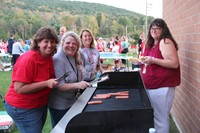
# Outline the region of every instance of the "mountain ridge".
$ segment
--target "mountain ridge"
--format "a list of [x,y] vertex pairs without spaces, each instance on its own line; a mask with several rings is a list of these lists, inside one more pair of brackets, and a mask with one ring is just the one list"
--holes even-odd
[[[58,31],[60,26],[67,26],[68,30],[72,30],[79,33],[82,28],[86,28],[91,29],[94,35],[103,37],[119,35],[120,36],[128,34],[131,36],[141,33],[144,29],[145,22],[146,16],[135,12],[120,8],[108,5],[96,3],[92,3],[80,1],[56,0],[0,0],[0,18],[1,16],[0,25],[1,25],[0,38],[6,38],[11,33],[17,33],[20,37],[25,38],[32,36],[32,34],[36,32],[40,27],[48,25],[54,27]],[[148,24],[154,18],[152,17],[148,17]]]

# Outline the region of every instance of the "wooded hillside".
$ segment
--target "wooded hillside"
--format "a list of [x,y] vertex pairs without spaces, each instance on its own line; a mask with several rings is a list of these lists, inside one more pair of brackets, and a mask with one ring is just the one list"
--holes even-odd
[[[136,34],[140,33],[144,30],[145,20],[145,16],[131,11],[101,4],[83,2],[62,0],[0,0],[0,39],[7,39],[10,33],[14,33],[15,35],[24,39],[30,38],[40,27],[45,26],[52,26],[58,31],[60,26],[64,25],[69,29],[79,33],[82,28],[89,28],[93,32],[95,36],[109,37],[117,35],[121,36],[128,34],[128,36],[132,37]],[[152,21],[153,17],[148,17],[148,22]]]

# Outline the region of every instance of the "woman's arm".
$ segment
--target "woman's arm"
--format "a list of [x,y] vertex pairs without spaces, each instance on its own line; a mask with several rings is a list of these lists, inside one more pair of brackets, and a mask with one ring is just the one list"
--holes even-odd
[[63,91],[76,90],[80,89],[84,89],[90,86],[90,84],[88,82],[84,81],[79,81],[81,82],[71,83],[64,83],[57,88],[61,91]]
[[154,64],[159,65],[166,68],[177,68],[179,67],[179,63],[178,54],[173,42],[169,39],[165,39],[165,43],[164,41],[163,38],[160,42],[160,50],[163,57],[163,59],[156,58],[148,56],[146,57],[147,59],[143,62],[149,64]]
[[179,63],[178,54],[173,42],[169,39],[166,39],[164,43],[164,40],[162,39],[160,43],[160,50],[162,55],[164,59],[160,59],[154,58],[153,63],[154,63],[161,66],[168,68],[177,68],[179,67]]
[[27,94],[34,93],[40,90],[44,89],[48,87],[48,88],[52,88],[56,86],[58,82],[57,83],[56,79],[48,79],[50,80],[42,81],[40,82],[27,84],[27,83],[15,81],[14,84],[14,90],[18,93],[22,93]]

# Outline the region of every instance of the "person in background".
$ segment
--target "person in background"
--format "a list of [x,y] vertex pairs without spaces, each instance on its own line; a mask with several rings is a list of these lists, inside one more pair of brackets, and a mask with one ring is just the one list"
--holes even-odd
[[119,52],[121,55],[122,49],[122,47],[121,42],[118,35],[117,37],[116,35],[115,40],[119,41],[118,42],[119,48]]
[[67,32],[67,28],[65,26],[61,26],[59,32],[60,32],[58,37],[59,41],[60,42],[63,35]]
[[[8,52],[11,56],[12,54],[12,49],[14,42],[14,33],[13,35],[11,32],[10,37],[8,40]],[[13,56],[11,59],[11,64],[13,67]]]
[[29,39],[30,40],[26,40],[26,42],[24,46],[24,51],[26,52],[30,50],[30,48],[31,40]]
[[53,57],[54,66],[55,70],[55,74],[57,78],[61,77],[64,74],[69,72],[69,75],[63,80],[59,82],[57,87],[51,91],[51,93],[49,99],[49,107],[52,125],[52,128],[56,125],[69,109],[76,100],[77,98],[77,93],[79,96],[79,90],[84,89],[90,86],[90,84],[84,81],[83,82],[85,72],[84,67],[84,62],[83,57],[81,58],[79,51],[80,44],[80,40],[78,35],[76,33],[69,31],[64,34],[61,40],[61,46]]
[[42,133],[42,129],[45,123],[47,115],[47,109],[48,97],[50,92],[52,88],[56,86],[58,82],[55,78],[52,56],[56,48],[58,41],[57,35],[55,30],[51,28],[47,27],[43,27],[38,30],[33,39],[34,43],[32,49],[20,56],[13,69],[12,78],[12,82],[5,96],[4,106],[5,106],[7,112],[11,117],[15,123],[20,133]]
[[95,48],[94,39],[93,35],[91,31],[87,29],[84,29],[80,32],[81,46],[80,50],[83,55],[84,55],[85,61],[85,68],[86,72],[84,80],[89,82],[95,79],[95,75],[97,71],[100,71],[98,72],[103,73],[104,71],[102,67],[101,68],[100,57],[99,51]]
[[14,42],[14,33],[13,35],[11,32],[10,37],[8,40],[8,53],[12,54],[12,49]]
[[109,52],[112,52],[113,45],[114,41],[114,38],[109,38],[107,45],[107,47],[109,50]]
[[141,33],[139,38],[138,41],[138,58],[142,55],[144,47],[145,38],[144,37],[144,33]]
[[[154,126],[156,130],[156,133],[169,133],[169,118],[170,110],[172,106],[175,94],[175,87],[179,85],[180,83],[180,65],[177,52],[178,50],[178,45],[172,35],[167,25],[163,19],[154,19],[150,25],[144,51],[145,52],[141,55],[144,56],[144,60],[142,63],[147,64],[141,66],[142,78],[146,87],[148,93],[152,102],[153,107],[154,111]],[[142,70],[146,69],[146,72]]]
[[[119,47],[118,42],[116,39],[113,44],[112,51],[113,52],[119,54]],[[119,71],[119,59],[114,59],[114,65],[115,63],[114,71]]]
[[[0,53],[2,54],[6,54],[7,55],[8,49],[7,50],[8,45],[7,41],[3,40],[2,39],[2,44],[0,46]],[[3,58],[3,62],[6,63],[8,63],[8,56],[4,56],[1,58]]]
[[57,48],[56,52],[58,49],[61,45],[61,41],[62,37],[67,31],[66,27],[65,26],[61,26],[59,30],[59,36],[58,34],[59,43],[57,47]]
[[13,62],[13,66],[14,66],[17,60],[21,54],[25,53],[25,51],[22,46],[23,46],[23,42],[24,43],[22,39],[18,39],[18,41],[14,43],[12,48]]
[[97,50],[100,52],[105,52],[105,45],[103,41],[103,38],[101,37],[99,38],[98,39]]
[[[99,52],[105,52],[104,43],[103,42],[103,38],[101,37],[97,39],[97,43],[96,48]],[[103,59],[101,57],[100,59],[100,63],[103,63]]]
[[[122,43],[122,48],[121,53],[124,54],[128,53],[129,51],[128,46],[129,48],[129,45],[125,36],[122,36],[122,40],[121,45]],[[125,70],[126,63],[126,59],[122,59],[122,65],[121,69],[124,70]]]
[[6,54],[8,51],[7,46],[8,48],[8,44],[7,41],[3,40],[2,39],[2,44],[0,45],[0,49],[3,49]]

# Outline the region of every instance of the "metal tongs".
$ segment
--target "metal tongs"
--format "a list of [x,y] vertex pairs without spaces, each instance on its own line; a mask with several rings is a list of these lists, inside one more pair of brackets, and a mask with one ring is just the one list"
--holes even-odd
[[105,75],[103,75],[98,78],[97,78],[90,82],[91,85],[101,82],[103,82],[107,80],[109,80],[109,75],[107,74]]
[[72,72],[70,71],[68,72],[67,72],[60,77],[61,78],[55,79],[58,81],[56,82],[61,82],[63,80],[68,76],[70,76],[68,75]]

